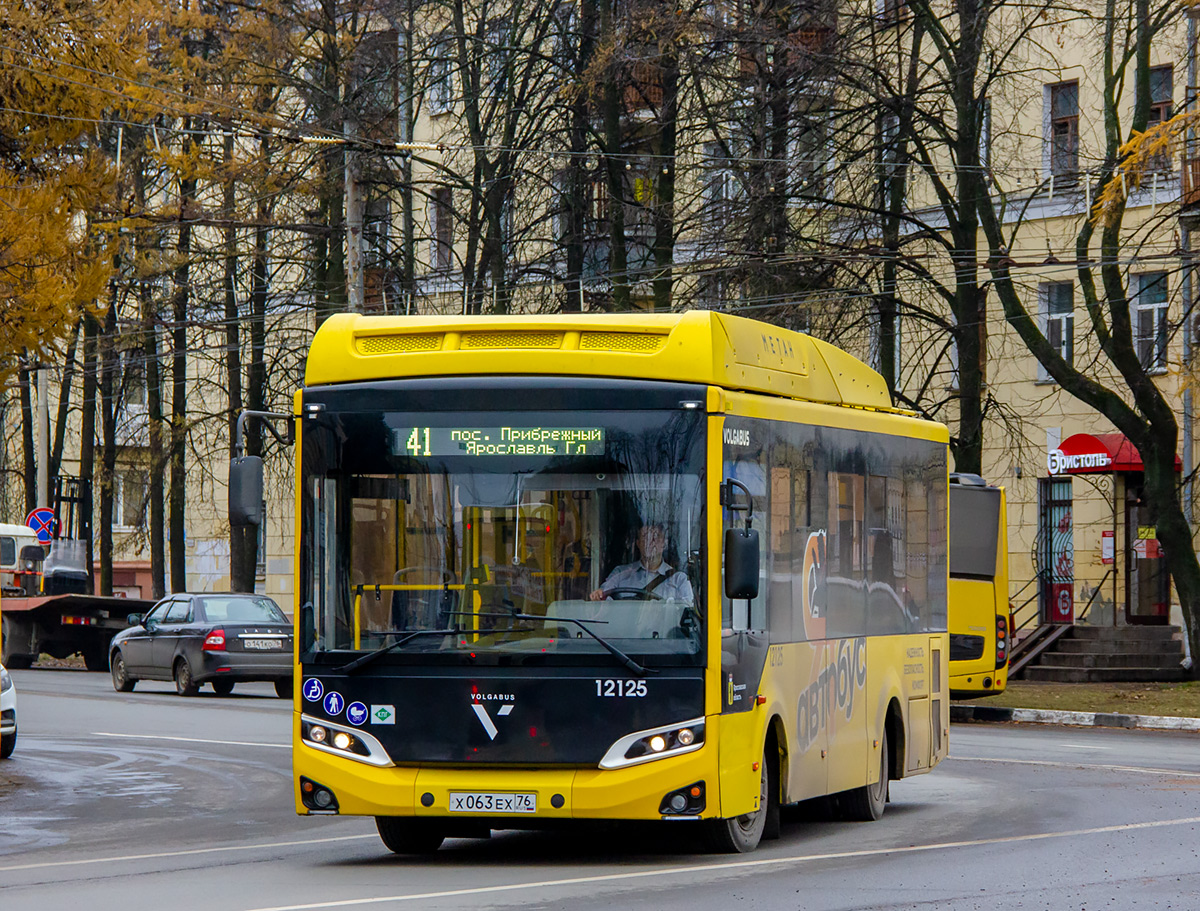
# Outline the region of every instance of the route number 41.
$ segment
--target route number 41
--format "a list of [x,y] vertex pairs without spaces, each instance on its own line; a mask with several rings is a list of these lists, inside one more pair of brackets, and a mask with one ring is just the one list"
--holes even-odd
[[616,679],[595,679],[598,697],[643,697],[647,695],[647,686],[645,680]]
[[[412,456],[430,456],[430,428],[426,427],[424,428],[413,428],[409,436],[405,447]],[[423,452],[422,447],[421,434],[423,430]]]

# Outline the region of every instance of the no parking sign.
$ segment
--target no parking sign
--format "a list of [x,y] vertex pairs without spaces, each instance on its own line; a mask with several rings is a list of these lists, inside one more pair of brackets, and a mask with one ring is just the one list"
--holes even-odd
[[31,511],[26,518],[26,525],[33,530],[41,544],[46,545],[50,544],[54,538],[55,520],[54,511],[48,507],[38,507]]

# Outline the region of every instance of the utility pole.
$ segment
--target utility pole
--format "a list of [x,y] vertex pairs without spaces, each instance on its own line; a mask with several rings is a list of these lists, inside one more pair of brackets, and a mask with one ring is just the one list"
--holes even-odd
[[49,380],[48,371],[45,366],[39,366],[36,371],[38,420],[38,447],[36,467],[37,477],[37,506],[42,507],[48,506],[50,498],[49,459],[50,448],[49,431],[49,407],[48,396]]
[[[1193,259],[1191,247],[1191,233],[1189,219],[1184,217],[1180,222],[1180,233],[1183,311],[1184,317],[1182,329],[1183,361],[1185,377],[1190,375],[1193,363],[1193,322],[1195,318],[1193,307],[1195,292],[1193,274]],[[1194,412],[1193,394],[1190,382],[1184,382],[1183,407],[1182,447],[1184,484],[1183,497],[1184,514],[1190,526],[1194,523],[1193,500],[1194,487],[1192,477],[1194,458],[1193,452]],[[1197,58],[1196,51],[1197,31],[1196,10],[1189,9],[1187,25],[1187,85],[1185,91],[1185,112],[1192,111],[1195,100],[1197,77]],[[1189,168],[1195,152],[1196,136],[1194,128],[1189,126],[1186,131],[1181,168]]]
[[352,113],[347,113],[344,123],[346,138],[346,144],[344,149],[345,175],[344,181],[345,193],[347,264],[347,296],[349,311],[364,313],[363,235],[363,203],[358,184],[358,152],[356,148],[357,134],[357,121]]

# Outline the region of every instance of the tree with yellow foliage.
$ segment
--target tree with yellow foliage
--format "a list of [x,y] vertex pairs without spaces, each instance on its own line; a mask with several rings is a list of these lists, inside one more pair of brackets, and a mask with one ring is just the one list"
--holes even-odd
[[15,357],[25,352],[36,359],[52,351],[77,322],[81,310],[100,298],[111,271],[111,236],[97,225],[91,215],[111,201],[113,169],[94,141],[99,113],[119,102],[128,82],[132,80],[130,48],[140,40],[130,18],[133,4],[112,2],[64,2],[44,1],[6,5],[0,18],[0,165],[0,372],[12,371]]

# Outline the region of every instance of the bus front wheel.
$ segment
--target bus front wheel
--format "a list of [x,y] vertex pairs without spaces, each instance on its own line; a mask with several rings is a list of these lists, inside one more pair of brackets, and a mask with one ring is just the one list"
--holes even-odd
[[444,840],[444,834],[424,821],[407,818],[379,816],[376,819],[378,833],[386,847],[395,854],[427,854],[436,852]]
[[881,755],[879,780],[874,784],[870,784],[845,792],[841,796],[841,805],[845,819],[856,821],[876,821],[883,815],[889,792],[888,742],[886,728],[880,734],[880,751]]
[[735,818],[711,820],[708,824],[709,845],[717,853],[749,853],[756,848],[763,837],[769,818],[779,819],[777,778],[768,751],[760,765],[760,796],[758,810]]

